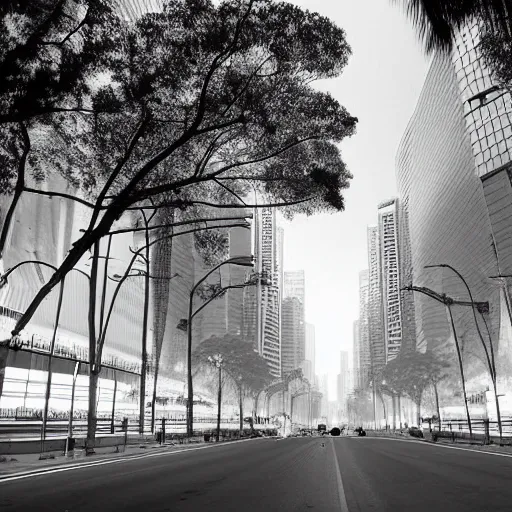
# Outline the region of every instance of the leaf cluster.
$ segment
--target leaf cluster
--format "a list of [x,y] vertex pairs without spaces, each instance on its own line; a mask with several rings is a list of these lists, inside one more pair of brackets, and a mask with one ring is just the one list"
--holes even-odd
[[213,336],[203,341],[195,350],[193,354],[193,365],[197,368],[206,367],[210,364],[208,358],[220,354],[223,361],[222,366],[223,370],[237,387],[242,390],[247,394],[254,395],[263,389],[272,381],[272,377],[265,359],[258,354],[254,349],[252,343],[246,341],[239,336],[231,335],[226,335],[222,337],[217,337]]
[[432,384],[437,382],[445,376],[446,372],[450,365],[437,357],[431,352],[427,352],[423,353],[415,351],[406,351],[388,363],[379,374],[375,376],[375,381],[377,388],[383,393],[404,394],[410,397],[415,403],[419,403],[425,389]]

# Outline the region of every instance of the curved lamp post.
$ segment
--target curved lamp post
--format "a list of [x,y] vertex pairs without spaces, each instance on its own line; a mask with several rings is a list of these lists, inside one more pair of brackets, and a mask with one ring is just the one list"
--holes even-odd
[[203,308],[227,289],[238,288],[246,286],[248,284],[228,286],[224,288],[201,306],[194,312],[193,309],[193,301],[195,293],[199,286],[212,274],[224,265],[231,264],[239,266],[253,267],[254,263],[254,256],[237,256],[221,262],[204,275],[200,280],[195,283],[191,290],[189,297],[188,320],[182,320],[177,327],[182,330],[187,329],[187,385],[188,389],[187,410],[187,436],[191,437],[193,433],[193,399],[192,364],[192,320]]
[[[447,268],[457,275],[464,285],[468,293],[470,300],[470,304],[473,314],[474,321],[482,346],[484,350],[494,390],[497,416],[500,439],[502,438],[502,428],[501,417],[497,387],[497,380],[494,350],[492,340],[488,324],[483,313],[489,312],[489,303],[481,303],[475,302],[470,288],[467,282],[460,272],[458,272],[455,268],[448,264],[437,264],[435,265],[428,265],[424,268]],[[488,350],[478,322],[475,309],[479,312],[486,327],[489,339],[490,351]]]
[[440,294],[426,287],[418,287],[411,285],[403,288],[401,290],[416,292],[424,294],[445,305],[449,315],[452,331],[457,352],[460,373],[461,375],[463,395],[470,435],[472,434],[472,427],[467,398],[465,378],[460,347],[457,335],[451,308],[452,304],[469,305],[461,301],[455,301],[444,294]]

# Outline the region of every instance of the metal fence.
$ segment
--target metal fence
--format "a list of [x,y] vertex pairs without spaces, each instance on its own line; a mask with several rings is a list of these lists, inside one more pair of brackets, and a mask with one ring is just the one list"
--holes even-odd
[[[0,439],[18,439],[38,437],[42,436],[42,420],[38,418],[19,416],[15,418],[0,420]],[[115,435],[125,432],[125,427],[128,434],[139,434],[139,419],[127,419],[125,424],[121,417],[110,418],[101,416],[97,420],[96,435]],[[49,417],[46,426],[46,438],[68,436],[69,428],[69,420]],[[217,424],[217,418],[213,416],[194,417],[194,435],[201,435],[215,431]],[[171,416],[165,419],[165,429],[168,434],[186,434],[186,418]],[[87,419],[74,419],[72,427],[72,437],[85,436],[87,432]],[[230,418],[221,418],[221,430],[226,431],[239,431],[239,418],[228,417]],[[157,419],[155,423],[155,432],[151,432],[151,421],[145,420],[144,433],[151,435],[161,429],[163,419]],[[270,424],[256,425],[256,428],[271,429],[276,427]],[[247,429],[248,425],[244,423],[243,428]]]

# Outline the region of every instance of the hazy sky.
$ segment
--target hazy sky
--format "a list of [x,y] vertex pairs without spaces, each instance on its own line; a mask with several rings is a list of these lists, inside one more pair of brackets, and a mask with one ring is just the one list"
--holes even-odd
[[395,153],[403,133],[415,107],[430,60],[424,55],[413,29],[400,8],[389,0],[291,0],[297,5],[328,17],[345,30],[353,54],[343,75],[338,79],[322,83],[322,89],[327,90],[355,116],[359,119],[357,134],[341,145],[344,158],[354,177],[350,188],[346,193],[346,212],[334,215],[320,215],[309,218],[299,217],[291,223],[283,223],[285,230],[285,270],[305,269],[306,279],[306,320],[314,324],[316,329],[316,374],[330,373],[330,399],[334,398],[335,379],[339,369],[339,350],[349,350],[351,359],[353,321],[358,318],[358,272],[367,268],[366,226],[377,222],[377,203],[396,195],[395,166]]

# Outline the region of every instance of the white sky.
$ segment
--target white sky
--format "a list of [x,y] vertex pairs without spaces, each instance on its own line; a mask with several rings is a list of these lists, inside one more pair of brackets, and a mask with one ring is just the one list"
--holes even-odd
[[428,63],[411,25],[400,7],[389,0],[290,0],[295,4],[328,17],[345,30],[353,54],[343,75],[338,79],[323,83],[322,88],[327,90],[359,120],[357,134],[342,144],[343,156],[354,177],[351,187],[346,193],[346,211],[335,215],[318,215],[310,218],[298,217],[291,223],[282,223],[285,230],[284,271],[304,269],[306,278],[306,320],[314,324],[316,331],[316,374],[329,373],[330,400],[335,398],[335,381],[339,368],[339,350],[348,350],[351,358],[353,321],[358,318],[358,272],[367,268],[366,225],[376,223],[377,203],[396,195],[396,187],[394,166],[396,149],[414,109],[427,71]]

